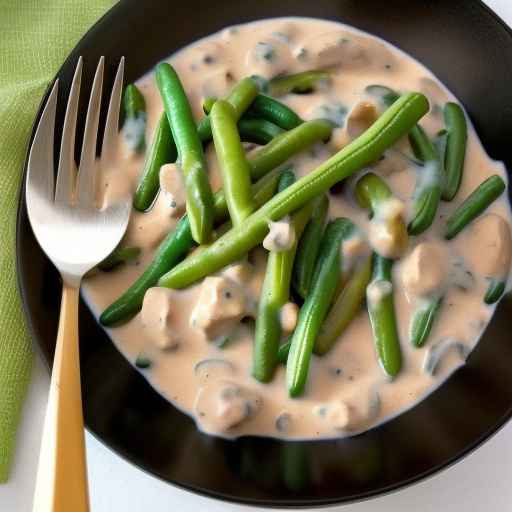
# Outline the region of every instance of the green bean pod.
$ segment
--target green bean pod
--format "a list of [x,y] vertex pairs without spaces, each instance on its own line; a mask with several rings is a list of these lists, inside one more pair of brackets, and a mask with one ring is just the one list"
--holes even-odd
[[253,179],[257,179],[270,170],[286,162],[288,159],[306,149],[316,142],[328,140],[332,132],[332,126],[328,121],[322,120],[312,120],[304,123],[289,131],[287,131],[276,137],[266,145],[255,150],[249,157],[249,162]]
[[207,116],[209,114],[213,106],[213,105],[217,100],[217,98],[213,97],[205,97],[202,104],[203,110],[203,111]]
[[219,100],[214,103],[210,116],[214,143],[223,183],[223,188],[233,226],[241,224],[254,210],[254,204],[252,199],[250,170],[238,132],[235,114],[232,106],[227,101]]
[[[283,129],[271,122],[264,119],[247,116],[243,116],[238,122],[238,128],[241,140],[245,142],[250,142],[262,145],[266,144],[285,131]],[[203,102],[203,109],[205,114],[209,114],[217,98],[207,97]]]
[[279,363],[284,364],[286,364],[291,344],[291,336],[285,340],[285,342],[280,345],[278,351],[278,356],[277,358]]
[[488,288],[484,297],[484,302],[489,305],[496,303],[502,296],[505,291],[506,281],[502,279],[491,278]]
[[445,238],[449,240],[453,238],[472,221],[484,211],[504,192],[506,185],[502,178],[497,175],[492,175],[479,185],[456,209],[451,215],[447,221],[445,231]]
[[417,93],[406,94],[396,102],[363,134],[307,175],[303,177],[290,187],[277,195],[246,219],[243,226],[236,226],[199,254],[192,255],[161,278],[158,284],[172,288],[183,288],[237,260],[262,241],[268,232],[268,220],[276,221],[299,208],[315,197],[325,193],[335,184],[378,159],[386,149],[392,145],[412,127],[428,110],[428,102],[423,94]]
[[248,110],[248,114],[253,116],[253,117],[265,119],[275,124],[285,130],[290,130],[300,125],[303,121],[294,111],[284,104],[268,96],[258,94],[251,105]]
[[[372,173],[367,173],[360,178],[355,187],[355,195],[358,203],[361,207],[370,209],[373,219],[379,219],[381,209],[392,196],[390,188],[382,178]],[[408,241],[407,229],[404,221],[401,215],[384,217],[378,222],[383,222],[385,227],[389,247],[386,249],[388,252],[381,250],[383,257],[391,257],[395,258],[401,256],[407,247]]]
[[[292,268],[297,246],[297,241],[290,250],[278,252],[270,251],[268,257],[265,277],[262,287],[256,321],[253,357],[252,375],[261,382],[268,382],[272,378],[278,359],[279,343],[282,331],[280,320],[281,309],[289,299]],[[291,221],[295,234],[296,240],[298,240],[314,208],[314,200],[293,214]],[[284,172],[281,177],[278,187],[279,192],[292,184],[294,180],[294,174]]]
[[166,114],[163,113],[157,125],[149,151],[146,156],[143,168],[134,197],[133,206],[137,211],[146,211],[151,207],[159,191],[159,176],[160,168],[165,164],[175,161],[177,157],[176,147],[174,143]]
[[184,174],[187,202],[186,206],[193,238],[198,243],[207,242],[210,238],[213,226],[213,210],[214,200],[207,173],[207,166],[201,142],[198,135],[191,108],[179,78],[174,69],[167,63],[161,63],[157,66],[156,75],[157,81],[178,153],[179,164]]
[[297,324],[291,339],[290,351],[287,359],[286,374],[288,392],[291,397],[297,397],[303,393],[309,370],[310,361],[316,339],[334,296],[338,282],[341,276],[341,254],[340,247],[343,241],[354,229],[353,223],[345,218],[338,218],[328,224],[322,240],[318,258],[315,268],[311,291],[300,310]]
[[332,306],[323,323],[315,343],[314,352],[318,355],[322,355],[328,352],[339,338],[360,310],[365,298],[367,286],[371,278],[372,270],[372,257],[370,256],[351,276]]
[[408,232],[412,235],[419,235],[431,226],[435,218],[438,208],[441,196],[442,178],[442,165],[437,150],[420,125],[416,125],[409,133],[409,139],[415,155],[423,164],[423,168],[417,181],[413,204],[413,217],[408,226]]
[[416,347],[422,347],[425,343],[430,333],[436,316],[442,304],[442,296],[429,301],[425,306],[421,306],[413,315],[410,327],[410,339],[412,344]]
[[[373,267],[372,280],[367,288],[367,306],[376,349],[379,360],[382,367],[387,374],[392,377],[396,376],[400,371],[402,364],[401,351],[397,327],[393,295],[393,290],[391,270],[392,270],[393,260],[384,258],[375,253],[373,257]],[[381,296],[373,297],[373,291],[379,292],[379,288],[381,288]]]
[[308,295],[319,250],[329,206],[329,201],[327,196],[322,196],[317,205],[309,221],[299,242],[293,272],[292,282],[294,290],[304,299]]
[[444,155],[445,178],[442,194],[442,199],[446,201],[452,201],[459,189],[463,173],[467,139],[467,125],[465,115],[461,107],[457,103],[447,102],[444,108],[444,118],[447,134],[446,148]]
[[136,260],[139,256],[142,250],[138,247],[117,247],[114,251],[97,265],[98,268],[103,271],[109,271],[121,264]]
[[[248,77],[238,82],[233,88],[228,96],[227,95],[226,101],[230,103],[234,110],[236,120],[238,120],[251,104],[258,93],[259,89],[255,81]],[[211,121],[209,116],[204,116],[197,125],[197,130],[199,137],[202,142],[207,142],[212,139],[212,134]]]
[[267,144],[279,135],[283,134],[284,130],[267,120],[254,118],[246,118],[242,117],[238,123],[238,128],[241,140],[245,142],[249,142],[261,145]]
[[129,147],[133,150],[139,153],[143,152],[145,148],[146,107],[145,98],[135,84],[130,84],[126,86],[123,95],[122,102],[124,122],[123,123],[123,135]]
[[275,77],[268,82],[268,93],[272,96],[277,97],[285,95],[289,93],[304,93],[313,91],[318,84],[322,82],[327,82],[331,76],[327,71],[319,70],[310,70],[294,74]]
[[[138,279],[115,301],[104,310],[100,317],[100,323],[105,326],[112,326],[128,319],[138,312],[141,308],[145,292],[151,287],[155,286],[160,278],[182,260],[195,245],[191,232],[188,216],[185,214],[179,221],[174,230],[169,233],[159,246],[152,261]],[[275,169],[263,177],[252,186],[253,199],[257,207],[265,203],[274,195],[279,177],[283,170]],[[228,218],[228,212],[225,194],[220,190],[215,194],[214,211],[215,224],[220,224]]]

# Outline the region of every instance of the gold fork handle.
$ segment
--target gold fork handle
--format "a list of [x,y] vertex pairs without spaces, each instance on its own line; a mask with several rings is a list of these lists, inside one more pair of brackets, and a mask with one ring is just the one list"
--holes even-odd
[[81,392],[78,341],[78,308],[79,288],[64,284],[63,289],[58,332],[48,401],[43,431],[34,498],[33,512],[88,512],[89,506]]

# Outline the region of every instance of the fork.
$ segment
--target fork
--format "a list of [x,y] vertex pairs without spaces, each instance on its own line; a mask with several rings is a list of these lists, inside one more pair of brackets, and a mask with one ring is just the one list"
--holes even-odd
[[124,57],[119,63],[110,99],[99,162],[96,158],[96,152],[104,67],[104,56],[99,60],[89,100],[78,174],[74,159],[75,138],[78,104],[83,63],[81,56],[77,64],[68,99],[63,128],[56,183],[54,176],[54,134],[58,87],[58,79],[54,84],[37,127],[29,157],[26,185],[26,200],[29,219],[37,241],[60,273],[63,283],[59,325],[48,402],[43,430],[33,507],[33,512],[83,512],[89,510],[89,505],[80,376],[78,332],[78,308],[80,283],[85,273],[110,254],[120,241],[128,224],[130,209],[130,198],[126,197],[104,208],[98,208],[96,202],[96,184],[98,171],[112,162],[116,147],[124,68]]

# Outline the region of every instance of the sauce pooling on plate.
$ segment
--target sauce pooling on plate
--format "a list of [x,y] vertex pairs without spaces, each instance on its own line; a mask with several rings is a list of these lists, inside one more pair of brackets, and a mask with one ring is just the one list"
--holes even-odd
[[[346,217],[358,228],[342,242],[341,280],[355,268],[362,268],[373,250],[395,261],[388,277],[372,277],[366,290],[366,303],[324,355],[312,357],[304,394],[290,399],[286,384],[286,368],[279,364],[270,382],[261,383],[252,376],[254,329],[269,251],[289,250],[296,242],[291,216],[270,223],[266,240],[246,257],[184,289],[150,288],[145,294],[141,311],[128,321],[107,331],[118,349],[142,372],[155,389],[180,409],[192,416],[203,431],[227,437],[254,435],[306,439],[349,435],[371,427],[414,405],[440,384],[470,353],[491,318],[494,307],[484,301],[491,282],[509,284],[512,245],[510,212],[505,193],[449,241],[445,237],[446,222],[461,203],[485,180],[495,174],[507,181],[503,166],[487,157],[473,129],[469,127],[462,180],[454,201],[441,201],[431,227],[417,236],[404,236],[399,243],[392,242],[396,219],[413,220],[416,198],[436,180],[436,169],[417,160],[406,137],[385,152],[381,159],[330,191],[327,218]],[[427,69],[410,57],[378,39],[341,24],[314,19],[284,18],[231,27],[189,46],[168,59],[181,78],[196,120],[204,117],[203,106],[207,98],[225,98],[237,81],[253,75],[263,88],[273,78],[311,70],[324,70],[326,75],[311,91],[296,91],[278,97],[304,120],[327,118],[334,127],[329,142],[314,145],[290,160],[297,178],[303,177],[370,127],[385,108],[387,90],[423,92],[430,102],[430,112],[419,122],[429,137],[443,144],[443,106],[456,100]],[[160,242],[176,225],[185,208],[186,195],[175,164],[165,164],[160,171],[160,193],[147,212],[133,211],[122,245],[142,248],[138,259],[107,272],[95,271],[86,279],[82,290],[90,306],[98,314],[121,295],[150,263]],[[389,297],[393,296],[403,365],[397,376],[391,379],[377,359],[370,318]],[[135,191],[145,156],[121,143],[115,163],[103,172],[101,188],[105,204],[128,189]],[[146,102],[146,141],[151,141],[164,110],[153,73],[136,82]],[[354,199],[356,184],[365,174],[365,181],[382,178],[391,192],[371,213]],[[279,317],[284,341],[298,325],[300,300],[289,300],[282,306]],[[427,341],[415,341],[410,326],[417,311],[436,313]],[[214,191],[223,186],[213,143],[206,145],[209,178]],[[255,148],[246,144],[249,157]],[[368,87],[379,83],[386,88]]]

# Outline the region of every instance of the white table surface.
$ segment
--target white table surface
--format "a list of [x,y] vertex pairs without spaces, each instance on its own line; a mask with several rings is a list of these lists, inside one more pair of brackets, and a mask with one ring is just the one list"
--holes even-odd
[[[410,512],[412,508],[419,512],[453,512],[480,511],[506,512],[512,509],[512,423],[508,423],[498,434],[463,461],[438,475],[406,489],[387,496],[363,503],[327,509],[334,512]],[[181,512],[205,510],[212,512],[233,512],[252,511],[257,509],[238,506],[199,497],[173,487],[142,472],[121,459],[87,433],[87,449],[92,512],[167,512],[172,509]],[[49,384],[49,377],[41,362],[37,359],[18,437],[18,446],[12,476],[9,483],[0,487],[0,512],[30,512],[42,425]],[[512,26],[512,0],[486,0],[487,4]]]

